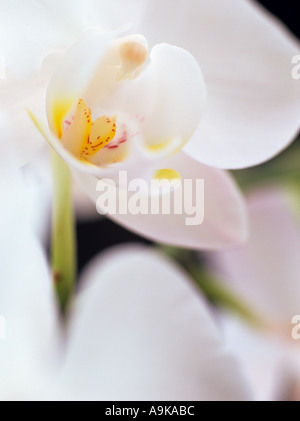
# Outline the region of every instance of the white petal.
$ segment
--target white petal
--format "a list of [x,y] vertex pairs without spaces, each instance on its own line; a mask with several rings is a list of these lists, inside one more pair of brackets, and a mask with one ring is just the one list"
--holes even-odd
[[[192,195],[185,193],[183,210],[182,214],[175,214],[172,210],[170,214],[164,214],[155,215],[150,213],[146,215],[142,214],[134,215],[128,212],[123,215],[112,211],[108,216],[113,220],[126,228],[155,241],[168,244],[198,249],[218,249],[244,241],[247,233],[246,211],[242,197],[236,185],[228,174],[222,171],[205,166],[190,158],[183,153],[179,153],[173,158],[160,162],[161,168],[166,168],[178,171],[183,180],[192,180]],[[98,179],[84,174],[77,174],[76,180],[96,204],[101,194],[97,188]],[[196,217],[193,225],[187,225],[187,218],[191,217],[188,213],[188,205],[197,204],[197,208],[193,213],[192,217],[201,216],[203,207],[203,199],[201,192],[196,183],[197,179],[204,180],[204,222],[199,225]],[[126,194],[120,191],[122,204],[127,203]],[[140,171],[139,177],[146,181],[149,175]],[[160,167],[152,165],[152,174]],[[128,193],[128,203],[132,196],[137,193]],[[172,193],[169,201],[174,204],[174,198]],[[128,184],[135,178],[128,177]],[[147,197],[150,209],[151,197]]]
[[27,110],[34,110],[35,114],[43,121],[46,121],[46,107],[45,103],[46,97],[46,89],[49,78],[53,71],[56,65],[60,55],[53,54],[47,58],[44,62],[40,72],[36,77],[32,77],[25,81],[19,81],[12,78],[8,78],[4,80],[0,80],[0,108],[4,110],[9,116],[12,122],[8,135],[11,142],[14,142],[16,146],[17,158],[20,166],[32,161],[43,147],[45,147],[45,142],[41,137],[29,118]]
[[9,74],[19,78],[26,78],[39,71],[42,60],[50,53],[56,51],[62,51],[70,46],[84,29],[83,18],[82,14],[84,7],[84,3],[79,0],[66,0],[62,1],[54,0],[41,0],[37,1],[33,0],[22,1],[18,0],[1,0],[0,7],[0,14],[1,18],[0,29],[0,55],[4,56],[6,61],[7,70]]
[[[49,185],[50,184],[45,183],[42,173],[45,173],[47,169],[43,168],[43,171],[38,172],[33,166],[27,166],[22,169],[22,176],[26,190],[26,195],[29,206],[29,216],[31,224],[30,224],[32,231],[46,248],[50,238],[51,220],[51,208],[52,190]],[[52,170],[49,167],[50,175]]]
[[52,336],[56,315],[51,282],[43,250],[31,231],[31,205],[28,199],[26,185],[22,180],[14,162],[14,154],[11,150],[11,145],[6,139],[7,134],[4,129],[8,120],[1,116],[0,127],[1,132],[0,141],[0,166],[1,170],[0,187],[1,202],[0,215],[0,230],[1,234],[0,255],[0,314],[6,321],[6,340],[0,342],[0,393],[1,399],[23,399],[40,397],[50,377],[48,370],[52,370],[52,352],[57,345]]
[[300,264],[299,258],[300,248],[300,228],[289,207],[287,198],[281,189],[275,188],[271,189],[262,189],[251,194],[248,200],[250,225],[249,229],[250,237],[246,244],[236,249],[211,255],[211,259],[218,271],[242,297],[250,303],[262,316],[286,330],[286,336],[290,333],[292,316],[299,314],[300,300],[300,286],[299,282]]
[[83,279],[87,288],[83,290],[76,306],[65,368],[62,378],[62,385],[58,393],[63,399],[114,400],[234,400],[249,399],[249,393],[234,362],[229,355],[225,353],[218,332],[204,301],[182,272],[154,252],[133,248],[114,253],[104,261],[98,258],[87,271]]
[[299,349],[296,343],[294,349],[293,348],[273,337],[268,336],[266,333],[254,330],[240,321],[226,315],[221,322],[225,332],[225,339],[228,351],[234,355],[239,361],[242,370],[252,387],[254,394],[255,400],[264,401],[269,401],[295,398],[295,394],[299,376],[299,367],[300,360],[298,356]]
[[208,255],[214,273],[229,283],[230,287],[261,316],[269,323],[270,330],[258,332],[252,331],[241,323],[226,318],[227,341],[229,345],[229,349],[234,351],[243,365],[248,376],[259,399],[267,400],[296,397],[299,375],[299,369],[300,363],[298,342],[292,338],[292,318],[299,313],[300,300],[299,273],[300,233],[299,224],[290,207],[290,198],[284,190],[276,187],[253,191],[249,196],[248,201],[249,210],[250,234],[249,240],[245,245],[229,251]]
[[5,320],[6,328],[6,339],[0,342],[0,365],[1,369],[0,382],[0,393],[1,399],[17,400],[40,399],[49,391],[55,371],[57,346],[58,346],[55,330],[56,312],[54,301],[54,296],[45,258],[41,250],[40,246],[32,236],[26,236],[15,227],[10,230],[10,236],[14,239],[12,244],[7,243],[1,245],[1,294],[0,311]]
[[64,51],[73,44],[83,31],[100,27],[107,30],[128,29],[130,22],[136,20],[144,7],[143,3],[129,2],[126,6],[126,13],[124,14],[123,4],[118,4],[117,9],[113,3],[102,0],[27,0],[25,4],[22,0],[1,0],[0,7],[0,56],[4,56],[8,73],[19,78],[25,78],[37,72],[43,59],[50,53],[56,51]]
[[254,165],[269,159],[283,149],[295,136],[299,128],[300,100],[300,84],[291,78],[292,66],[291,61],[293,56],[299,53],[299,43],[271,16],[253,1],[239,0],[231,0],[227,2],[199,0],[190,0],[186,2],[179,0],[151,0],[143,2],[146,10],[133,26],[132,30],[143,33],[153,45],[162,41],[182,47],[190,51],[198,61],[204,74],[208,92],[208,106],[197,134],[187,146],[187,152],[205,164],[225,168],[239,168]]

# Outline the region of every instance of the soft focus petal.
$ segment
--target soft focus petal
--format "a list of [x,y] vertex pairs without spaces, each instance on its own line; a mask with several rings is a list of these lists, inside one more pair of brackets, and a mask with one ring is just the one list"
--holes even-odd
[[244,374],[251,385],[254,393],[255,400],[265,401],[280,400],[299,400],[299,389],[297,390],[297,386],[299,387],[300,367],[299,346],[290,347],[288,343],[284,343],[277,338],[272,337],[264,332],[255,331],[240,321],[227,315],[222,318],[222,326],[224,330],[227,349],[229,352],[236,356],[241,365]]
[[[188,190],[183,191],[183,210],[193,209],[197,204],[197,208],[192,216],[201,215],[203,204],[203,198],[201,194],[201,190],[196,183],[197,179],[204,179],[204,222],[198,226],[195,219],[195,225],[187,225],[187,218],[192,217],[184,212],[178,215],[173,212],[166,215],[143,214],[133,215],[129,213],[125,214],[107,215],[113,220],[134,232],[158,242],[179,246],[198,249],[217,249],[241,242],[246,238],[247,230],[246,211],[242,197],[236,185],[228,174],[222,171],[202,165],[182,153],[180,153],[162,163],[167,167],[180,173],[182,180],[191,180],[192,184],[191,194],[187,194]],[[101,194],[97,189],[97,178],[81,174],[76,177],[78,182],[96,204]],[[120,199],[125,204],[135,193],[129,193],[127,200],[124,192]],[[149,174],[141,173],[140,176],[145,180]],[[170,202],[174,204],[174,193],[171,193]],[[152,174],[160,167],[152,166]],[[132,180],[128,177],[128,183]]]
[[43,59],[50,53],[56,51],[63,51],[70,47],[83,31],[98,27],[108,30],[114,30],[122,28],[128,29],[130,23],[137,20],[145,6],[143,2],[129,1],[124,9],[124,4],[114,5],[111,1],[97,0],[25,0],[1,0],[0,5],[0,56],[5,56],[7,69],[10,75],[22,78],[28,77],[37,72]]
[[82,277],[86,287],[82,292],[76,306],[71,331],[70,343],[64,371],[61,381],[61,388],[58,392],[60,397],[75,400],[234,400],[249,399],[249,393],[234,361],[224,351],[220,337],[203,299],[191,285],[188,278],[175,267],[155,253],[135,248],[114,252],[105,261],[97,259]]
[[22,176],[24,183],[24,188],[26,188],[26,195],[29,206],[29,212],[32,231],[35,234],[45,247],[47,247],[50,238],[51,220],[51,208],[52,190],[49,184],[45,183],[42,175],[45,171],[36,171],[35,166],[28,165],[22,169]]
[[300,232],[299,225],[289,207],[287,196],[280,189],[274,188],[272,189],[261,189],[250,194],[248,200],[250,227],[249,226],[250,238],[246,244],[234,250],[221,252],[210,256],[212,263],[219,274],[224,277],[237,292],[268,320],[279,323],[289,335],[292,317],[299,313],[300,301],[300,285],[299,281],[300,265]]
[[60,57],[58,54],[53,54],[45,60],[39,74],[34,77],[30,78],[25,81],[19,81],[13,78],[8,78],[0,81],[0,108],[5,110],[12,122],[9,132],[9,137],[10,141],[15,143],[17,153],[16,157],[20,166],[32,161],[37,156],[39,152],[45,145],[45,143],[38,132],[33,125],[29,118],[27,110],[31,108],[42,121],[46,121],[46,111],[45,100],[47,83]]
[[300,233],[299,224],[290,207],[290,199],[284,190],[277,187],[254,190],[248,197],[250,239],[246,244],[235,249],[208,255],[213,272],[230,285],[231,289],[247,303],[267,322],[266,329],[259,331],[252,330],[243,324],[226,317],[224,323],[227,343],[229,347],[239,359],[256,393],[257,398],[262,400],[279,399],[299,399],[300,360],[299,355],[299,342],[292,338],[292,318],[299,313],[300,299],[299,273]]
[[82,14],[84,10],[84,3],[80,0],[65,0],[61,1],[53,0],[29,0],[25,1],[15,0],[1,0],[0,5],[0,55],[4,56],[6,60],[7,71],[13,76],[20,78],[24,78],[38,72],[41,63],[48,53],[63,50],[69,47],[84,29]]
[[10,128],[7,124],[7,117],[0,115],[0,174],[0,193],[1,197],[0,220],[1,243],[0,254],[0,313],[6,323],[6,340],[0,341],[0,399],[34,399],[41,397],[53,369],[52,351],[57,345],[52,336],[56,318],[56,311],[53,297],[50,277],[44,254],[35,237],[31,232],[31,204],[27,195],[26,184],[22,182],[21,178],[14,161],[14,154],[11,150],[9,139]]
[[[229,0],[225,2],[217,0],[190,0],[186,2],[179,0],[149,0],[144,2],[145,6],[144,14],[132,27],[133,31],[141,31],[153,45],[162,41],[182,47],[190,51],[198,61],[204,74],[208,92],[208,107],[197,133],[187,146],[187,152],[205,164],[225,168],[239,168],[254,165],[266,160],[278,153],[294,138],[299,128],[300,100],[300,84],[291,77],[291,58],[299,52],[299,43],[271,16],[253,1],[243,0]],[[119,4],[124,2],[117,1],[112,3]]]

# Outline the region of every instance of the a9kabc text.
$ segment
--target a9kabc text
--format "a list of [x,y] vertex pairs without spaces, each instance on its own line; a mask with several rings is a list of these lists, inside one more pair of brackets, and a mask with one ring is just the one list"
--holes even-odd
[[195,406],[180,405],[176,405],[159,405],[155,406],[151,405],[143,407],[125,407],[114,405],[110,406],[105,409],[105,416],[129,416],[135,419],[139,416],[143,415],[150,416],[195,416]]

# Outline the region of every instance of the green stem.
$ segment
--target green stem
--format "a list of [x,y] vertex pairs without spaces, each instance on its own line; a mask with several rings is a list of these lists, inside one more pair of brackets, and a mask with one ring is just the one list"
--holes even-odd
[[249,324],[257,328],[264,328],[268,325],[262,318],[239,297],[234,293],[224,284],[214,279],[206,273],[195,268],[190,273],[190,274],[196,283],[204,293],[211,303],[230,312],[235,314]]
[[58,298],[62,311],[66,312],[70,304],[73,297],[77,270],[76,245],[75,223],[72,196],[72,191],[71,174],[70,170],[64,161],[58,156],[56,152],[52,151],[53,189],[52,242],[51,255],[52,261],[52,272]]

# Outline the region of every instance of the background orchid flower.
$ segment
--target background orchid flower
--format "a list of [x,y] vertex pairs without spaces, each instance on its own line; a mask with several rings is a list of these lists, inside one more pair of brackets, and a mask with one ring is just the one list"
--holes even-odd
[[250,239],[246,244],[230,251],[209,254],[214,273],[226,282],[238,296],[250,305],[265,322],[265,329],[256,330],[231,317],[225,316],[224,326],[229,349],[233,350],[243,364],[245,373],[251,381],[256,394],[256,398],[264,400],[282,399],[293,400],[299,400],[300,371],[299,342],[292,337],[293,317],[299,314],[300,304],[299,277],[300,229],[293,204],[296,203],[289,192],[278,187],[270,187],[257,190],[249,194],[248,200],[250,219]]

